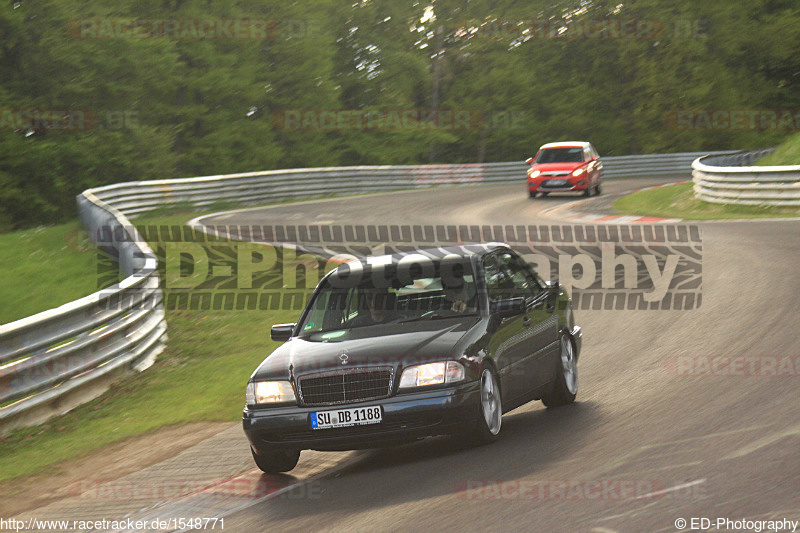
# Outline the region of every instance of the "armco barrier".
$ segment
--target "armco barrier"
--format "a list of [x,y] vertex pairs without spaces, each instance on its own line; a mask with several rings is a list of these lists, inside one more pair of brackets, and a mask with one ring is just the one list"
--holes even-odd
[[[166,328],[154,253],[134,235],[120,233],[135,231],[127,218],[165,205],[186,204],[195,207],[211,206],[220,201],[246,205],[290,198],[416,188],[445,184],[509,183],[518,182],[523,187],[527,165],[522,162],[477,164],[339,167],[281,170],[230,175],[116,184],[88,190],[77,197],[79,215],[93,241],[103,250],[118,259],[124,280],[115,286],[48,311],[0,326],[0,435],[18,426],[35,423],[65,411],[102,393],[119,374],[131,368],[141,370],[149,366],[164,347]],[[611,157],[603,157],[605,177],[634,176],[677,176],[687,173],[691,162],[703,153]]]
[[708,202],[747,205],[800,206],[800,165],[788,166],[753,166],[754,161],[772,150],[763,150],[724,155],[711,155],[699,158],[692,163],[695,197]]
[[4,325],[0,325],[0,406],[0,435],[17,427],[37,423],[64,412],[101,394],[122,374],[132,369],[145,370],[163,349],[167,336],[155,256],[148,246],[134,235],[122,236],[120,232],[136,231],[119,211],[96,198],[89,190],[78,196],[79,215],[84,225],[99,247],[119,260],[120,270],[126,277],[117,285],[59,307]]
[[[367,166],[316,168],[281,170],[193,178],[123,183],[92,189],[96,197],[113,206],[128,217],[169,204],[184,204],[201,207],[223,202],[251,205],[289,198],[314,197],[329,194],[344,194],[416,188],[444,184],[511,183],[515,182],[524,183],[527,166],[524,162],[493,163],[452,165]],[[604,177],[671,176],[687,175],[692,161],[709,152],[609,157],[604,157]]]

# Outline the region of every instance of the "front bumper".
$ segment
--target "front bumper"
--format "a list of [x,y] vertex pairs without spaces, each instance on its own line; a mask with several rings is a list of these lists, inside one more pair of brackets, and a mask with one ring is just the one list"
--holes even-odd
[[[272,449],[287,449],[346,450],[378,447],[406,442],[428,436],[450,434],[473,425],[479,412],[479,386],[477,380],[455,387],[450,387],[422,392],[408,393],[378,400],[333,406],[300,407],[295,406],[260,409],[245,408],[243,412],[243,428],[252,446],[259,453]],[[311,429],[310,413],[344,408],[382,405],[382,422],[378,424],[329,429]]]
[[[547,179],[538,179],[533,181],[528,181],[528,188],[529,192],[573,192],[586,190],[589,185],[588,180],[582,179],[575,183],[566,183],[568,185],[552,187],[546,186]],[[558,178],[550,178],[554,180]]]

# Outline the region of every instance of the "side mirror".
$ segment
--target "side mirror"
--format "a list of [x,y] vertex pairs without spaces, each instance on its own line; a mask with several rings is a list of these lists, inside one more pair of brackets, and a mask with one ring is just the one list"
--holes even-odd
[[285,341],[291,338],[294,329],[296,324],[292,323],[287,323],[285,324],[280,324],[272,325],[270,332],[271,339],[275,341]]
[[534,160],[533,157],[529,157],[529,158],[525,160],[525,163],[529,164],[533,163]]
[[558,291],[559,287],[559,283],[558,280],[546,280],[545,283],[547,289],[550,290]]
[[495,314],[501,318],[507,318],[521,314],[526,310],[526,305],[524,297],[517,297],[508,299],[492,302],[491,309],[492,313]]

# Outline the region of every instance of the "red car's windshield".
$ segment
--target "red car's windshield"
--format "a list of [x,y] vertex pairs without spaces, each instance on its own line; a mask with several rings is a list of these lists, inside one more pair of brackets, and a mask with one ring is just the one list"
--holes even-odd
[[584,162],[583,149],[579,147],[566,147],[564,148],[553,148],[541,150],[536,160],[536,163],[544,164],[551,163],[565,163]]

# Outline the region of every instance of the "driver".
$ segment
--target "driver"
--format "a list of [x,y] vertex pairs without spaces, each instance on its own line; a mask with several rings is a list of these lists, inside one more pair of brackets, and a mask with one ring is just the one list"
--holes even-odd
[[359,298],[364,305],[359,305],[359,314],[352,322],[351,326],[360,326],[387,323],[396,317],[395,301],[396,301],[394,293],[389,292],[387,288],[371,288],[363,290]]
[[466,281],[457,286],[445,286],[443,290],[445,296],[443,305],[443,309],[458,313],[469,312],[475,311],[475,298],[476,294],[473,284]]

